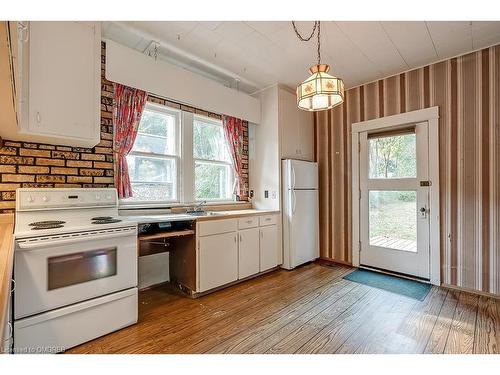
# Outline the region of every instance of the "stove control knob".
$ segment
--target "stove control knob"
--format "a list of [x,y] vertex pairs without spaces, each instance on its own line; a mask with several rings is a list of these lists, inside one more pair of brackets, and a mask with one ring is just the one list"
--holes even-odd
[[111,195],[109,194],[106,195],[106,200],[111,200]]
[[43,196],[42,199],[43,202],[48,202],[49,200],[49,198],[47,196]]
[[34,199],[30,194],[27,199],[29,203],[31,203],[35,200]]
[[100,200],[101,198],[102,197],[98,194],[96,194],[95,198],[96,200]]

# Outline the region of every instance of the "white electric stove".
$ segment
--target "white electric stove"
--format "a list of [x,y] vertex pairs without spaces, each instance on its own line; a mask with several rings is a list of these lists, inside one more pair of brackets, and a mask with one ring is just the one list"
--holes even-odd
[[118,201],[116,190],[112,188],[97,189],[18,189],[16,197],[15,255],[14,276],[16,286],[14,294],[14,353],[36,353],[59,352],[137,322],[137,223],[118,216]]

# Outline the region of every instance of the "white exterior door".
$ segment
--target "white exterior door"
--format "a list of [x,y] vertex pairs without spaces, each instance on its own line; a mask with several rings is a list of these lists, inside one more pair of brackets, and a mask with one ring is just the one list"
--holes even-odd
[[430,279],[429,207],[428,122],[421,122],[410,128],[369,134],[366,132],[360,133],[360,255],[360,265],[383,269],[426,279]]

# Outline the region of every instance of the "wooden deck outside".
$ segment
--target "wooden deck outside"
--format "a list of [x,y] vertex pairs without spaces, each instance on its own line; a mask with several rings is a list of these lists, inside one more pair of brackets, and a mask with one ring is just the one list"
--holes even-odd
[[412,240],[407,240],[395,238],[392,238],[384,236],[378,236],[370,238],[370,245],[395,249],[413,252],[417,252],[417,242]]
[[310,264],[291,271],[280,270],[197,299],[186,298],[167,286],[140,292],[139,323],[72,349],[68,353],[465,353],[500,353],[500,300],[433,286],[424,302],[345,280],[341,277],[354,269],[349,267]]

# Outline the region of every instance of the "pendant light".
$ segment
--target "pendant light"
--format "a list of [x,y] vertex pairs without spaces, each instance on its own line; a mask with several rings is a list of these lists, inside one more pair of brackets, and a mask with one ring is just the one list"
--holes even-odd
[[320,41],[320,21],[315,22],[311,33],[309,37],[305,38],[301,36],[296,27],[294,21],[292,21],[293,28],[298,38],[302,41],[309,41],[314,35],[317,29],[317,58],[318,62],[309,69],[311,76],[297,86],[297,104],[300,109],[311,111],[320,111],[330,109],[341,104],[344,100],[344,84],[342,79],[333,76],[327,73],[330,69],[329,65],[325,64],[321,64]]

